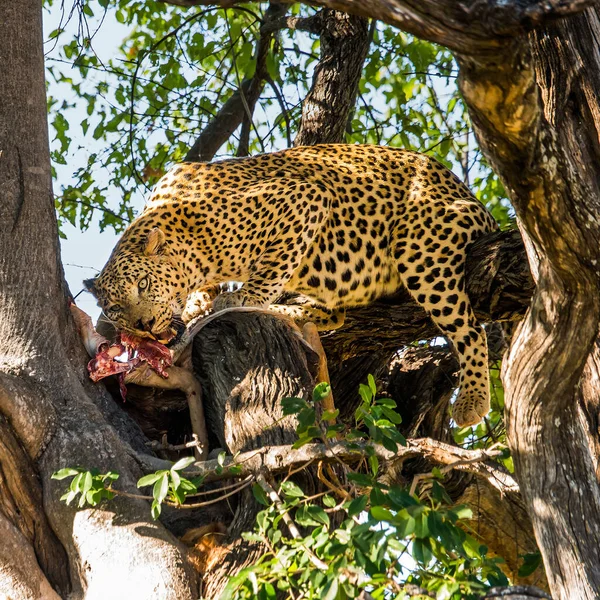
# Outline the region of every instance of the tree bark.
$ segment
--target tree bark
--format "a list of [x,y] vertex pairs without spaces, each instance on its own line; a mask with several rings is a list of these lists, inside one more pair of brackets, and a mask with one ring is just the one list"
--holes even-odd
[[10,598],[52,597],[51,585],[61,597],[115,598],[114,580],[120,581],[119,594],[150,598],[196,598],[195,575],[186,564],[182,548],[160,524],[150,522],[147,503],[120,500],[109,509],[76,511],[59,501],[62,485],[50,481],[51,473],[69,464],[120,470],[123,484],[131,488],[140,472],[127,447],[102,415],[101,410],[123,434],[135,439],[135,427],[101,390],[87,381],[84,352],[67,312],[67,292],[59,257],[58,237],[51,183],[43,57],[41,4],[34,0],[4,5],[0,22],[0,206],[0,392],[2,439],[0,454],[4,478],[0,490],[0,521],[7,545],[0,557],[1,589],[12,588]]
[[341,12],[325,9],[312,17],[314,30],[319,31],[321,44],[319,61],[314,71],[312,87],[302,103],[302,117],[294,145],[298,146],[322,143],[336,143],[344,141],[348,119],[354,109],[364,62],[370,43],[368,20],[362,17],[352,16]]
[[[578,75],[584,68],[587,76],[598,71],[597,57],[588,51],[599,32],[596,11],[591,9],[585,14],[530,35],[532,55],[525,41],[515,42],[501,61],[483,63],[470,59],[461,59],[461,86],[482,146],[509,192],[528,242],[529,256],[539,275],[532,306],[517,335],[505,364],[505,381],[508,435],[520,483],[544,560],[552,594],[557,598],[596,598],[600,588],[600,492],[588,426],[581,416],[581,406],[597,405],[598,389],[594,389],[594,398],[582,397],[587,390],[581,377],[588,361],[585,378],[597,377],[597,363],[588,360],[596,340],[600,318],[598,271],[600,224],[596,218],[600,208],[598,174],[586,166],[597,163],[598,100],[590,95],[590,84]],[[496,90],[496,104],[488,102],[492,90]]]
[[[595,439],[600,375],[597,336],[600,317],[599,232],[598,155],[598,57],[591,50],[600,35],[597,9],[524,36],[534,26],[592,5],[592,0],[551,1],[516,0],[512,2],[375,0],[323,0],[320,4],[380,18],[454,49],[461,67],[461,87],[484,151],[502,178],[517,210],[538,284],[532,306],[516,338],[506,368],[508,431],[523,494],[556,598],[596,598],[600,587],[600,496],[597,477],[598,443]],[[0,111],[0,327],[0,409],[6,420],[7,441],[1,446],[3,470],[9,459],[25,466],[31,485],[22,490],[10,475],[0,490],[0,521],[6,539],[23,551],[0,554],[0,574],[24,599],[53,587],[62,595],[91,598],[113,596],[112,580],[118,578],[129,585],[120,592],[151,598],[195,598],[195,577],[185,565],[182,549],[161,525],[147,521],[147,504],[121,499],[110,507],[119,513],[119,523],[108,510],[75,512],[58,502],[58,485],[48,484],[50,473],[67,464],[82,464],[121,471],[121,483],[130,488],[140,472],[125,438],[134,445],[141,439],[134,425],[86,377],[83,355],[67,311],[67,292],[60,264],[50,178],[41,30],[41,8],[32,0],[5,7],[0,25],[0,62],[3,70]],[[221,440],[233,449],[259,443],[251,422],[245,432],[222,430]],[[220,385],[228,400],[215,410],[216,419],[229,417],[243,391],[230,380]],[[50,565],[48,557],[67,556],[68,574]],[[180,4],[201,4],[205,0],[176,0]],[[20,441],[20,450],[10,443],[10,433]],[[37,530],[31,522],[45,513]],[[217,576],[206,585],[219,588]],[[32,483],[39,476],[42,490]],[[286,424],[277,435],[286,435]]]

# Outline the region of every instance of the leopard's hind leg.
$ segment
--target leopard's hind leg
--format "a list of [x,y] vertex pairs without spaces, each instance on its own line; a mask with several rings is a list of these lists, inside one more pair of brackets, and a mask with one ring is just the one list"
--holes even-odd
[[453,270],[452,275],[448,277],[443,276],[444,268],[435,263],[417,262],[400,275],[405,285],[413,297],[430,315],[433,321],[452,343],[459,358],[460,370],[460,388],[458,397],[453,406],[452,412],[454,420],[460,427],[474,425],[480,422],[490,409],[490,399],[487,342],[484,328],[477,322],[465,289],[465,284],[461,269]]

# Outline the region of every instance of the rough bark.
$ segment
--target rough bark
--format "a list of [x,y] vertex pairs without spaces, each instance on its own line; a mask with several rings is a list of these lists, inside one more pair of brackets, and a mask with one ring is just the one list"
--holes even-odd
[[[590,94],[590,84],[581,75],[585,68],[586,77],[598,72],[597,57],[588,50],[600,31],[595,10],[530,35],[532,56],[525,41],[515,42],[501,61],[483,63],[470,59],[461,61],[463,91],[482,146],[508,190],[529,243],[530,259],[536,265],[539,276],[532,306],[514,342],[505,367],[507,429],[516,468],[544,560],[552,593],[556,598],[596,598],[600,587],[600,495],[588,425],[580,416],[581,406],[597,405],[598,389],[592,398],[582,397],[587,389],[581,377],[596,340],[600,315],[598,272],[600,223],[593,215],[599,214],[598,173],[589,166],[597,164],[598,100]],[[597,377],[597,364],[589,360],[585,378]],[[495,103],[490,102],[490,94],[495,94]]]
[[[346,12],[351,14],[379,20],[422,38],[438,43],[463,54],[492,56],[504,47],[506,42],[543,23],[582,11],[586,7],[594,4],[595,0],[548,0],[514,0],[510,2],[499,0],[456,0],[452,1],[422,0],[311,0],[310,4]],[[218,5],[226,7],[236,4],[239,0],[162,0],[163,2],[180,6]]]
[[[67,312],[67,291],[59,259],[58,238],[51,183],[42,40],[42,6],[33,0],[3,6],[0,27],[0,215],[0,390],[3,436],[1,452],[3,480],[0,490],[0,522],[9,544],[0,555],[2,586],[13,587],[11,598],[52,597],[51,584],[63,598],[70,590],[72,598],[106,598],[114,595],[114,579],[122,580],[121,592],[149,598],[196,598],[194,573],[187,566],[177,541],[159,524],[150,522],[147,503],[120,501],[109,510],[77,511],[59,502],[62,486],[49,480],[52,472],[62,467],[77,464],[120,470],[124,485],[132,486],[140,469],[129,457],[131,452],[101,414],[102,409],[122,432],[134,433],[135,426],[112,408],[113,402],[86,381],[84,354]],[[11,433],[20,443],[13,443]]]
[[313,145],[319,143],[335,143],[344,141],[345,132],[349,116],[355,104],[364,61],[370,44],[368,20],[362,17],[352,16],[341,12],[325,9],[312,17],[313,27],[320,35],[320,58],[314,72],[312,87],[302,103],[302,117],[294,145]]
[[[596,10],[531,34],[529,48],[522,33],[537,23],[583,9],[592,0],[489,2],[471,1],[435,2],[337,0],[321,4],[378,17],[447,46],[459,54],[462,88],[484,149],[501,176],[517,209],[539,279],[534,302],[511,353],[507,373],[508,430],[529,513],[548,568],[551,588],[556,598],[595,598],[600,587],[600,495],[597,482],[597,444],[590,436],[597,412],[598,355],[595,346],[600,310],[598,268],[600,232],[597,171],[597,96],[598,57],[589,51],[600,34]],[[0,111],[0,290],[0,339],[4,340],[0,364],[0,408],[44,483],[55,468],[83,461],[120,470],[126,486],[133,482],[137,469],[114,429],[106,424],[102,412],[121,433],[134,440],[136,429],[84,380],[83,362],[67,312],[66,293],[58,258],[56,229],[51,198],[39,5],[30,0],[5,8],[0,26],[0,61],[3,71]],[[76,514],[57,502],[57,486],[43,485],[43,510],[68,555],[70,582],[76,598],[85,588],[89,597],[106,597],[113,578],[125,573],[136,594],[167,593],[179,598],[193,597],[192,580],[182,564],[180,551],[164,528],[146,521],[147,507],[142,503],[118,501],[119,527],[113,526],[112,515],[103,510]],[[5,529],[8,540],[28,539],[22,558],[32,579],[16,566],[17,556],[2,555],[2,572],[23,587],[22,598],[48,584],[32,563],[42,561],[26,528],[11,521]],[[49,552],[60,552],[46,529],[41,545]],[[2,490],[3,525],[9,518],[4,511],[15,493]],[[179,5],[208,2],[179,0]],[[78,566],[85,562],[90,568],[85,574]],[[249,444],[252,434],[237,441]]]

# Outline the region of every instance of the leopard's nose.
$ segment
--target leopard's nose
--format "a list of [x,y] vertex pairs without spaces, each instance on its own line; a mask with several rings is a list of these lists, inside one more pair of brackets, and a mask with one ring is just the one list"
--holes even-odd
[[140,319],[136,322],[135,327],[138,330],[151,332],[154,325],[156,321],[155,317],[153,317],[147,320]]

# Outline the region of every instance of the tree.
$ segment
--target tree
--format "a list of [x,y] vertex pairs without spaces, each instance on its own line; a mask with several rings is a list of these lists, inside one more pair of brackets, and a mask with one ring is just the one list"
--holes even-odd
[[[238,52],[249,68],[235,74],[239,84],[191,145],[177,136],[160,152],[144,161],[145,146],[139,145],[147,178],[162,168],[162,162],[182,157],[191,146],[197,157],[208,158],[241,126],[237,153],[243,155],[261,144],[252,116],[265,84],[274,89],[272,102],[281,102],[268,49],[277,27],[304,29],[320,34],[322,55],[307,99],[299,139],[315,142],[320,132],[338,140],[352,108],[369,34],[381,35],[362,18],[376,18],[449,48],[460,66],[460,86],[481,147],[501,179],[515,208],[536,285],[532,305],[517,333],[505,366],[507,433],[521,494],[511,492],[512,509],[504,512],[526,536],[530,521],[543,558],[550,589],[556,598],[596,598],[598,588],[598,484],[594,466],[599,452],[595,440],[598,385],[597,331],[599,319],[597,259],[598,199],[594,169],[596,120],[596,58],[589,50],[597,30],[593,2],[422,2],[417,9],[404,0],[382,3],[331,2],[331,7],[359,14],[353,18],[329,11],[286,15],[282,6],[271,6],[263,19],[256,50],[243,37],[244,22],[230,15],[252,15],[253,4],[230,13],[225,26],[240,32]],[[126,489],[158,461],[150,458],[138,426],[114,404],[106,392],[87,381],[80,344],[67,311],[67,292],[58,257],[56,223],[52,205],[44,90],[40,7],[30,1],[6,10],[0,32],[3,84],[0,123],[2,218],[0,278],[0,309],[3,345],[1,386],[2,410],[2,520],[10,551],[2,553],[4,585],[25,597],[50,596],[49,584],[61,595],[86,589],[90,597],[106,595],[112,578],[129,584],[133,597],[193,597],[197,576],[182,558],[185,551],[170,532],[183,525],[173,516],[152,523],[145,503],[121,496],[100,510],[76,513],[58,502],[58,485],[50,483],[50,473],[63,466],[81,464],[119,472]],[[295,424],[289,417],[268,433],[260,419],[246,431],[238,401],[267,405],[266,418],[277,416],[281,395],[306,396],[312,386],[316,360],[267,318],[231,317],[196,340],[196,356],[212,356],[219,343],[235,348],[236,335],[256,342],[258,332],[279,348],[274,366],[267,355],[231,368],[228,378],[216,364],[198,364],[196,370],[209,399],[228,398],[226,404],[213,404],[213,432],[231,452],[291,441]],[[378,352],[364,352],[372,316],[387,319],[398,311],[412,327],[403,333],[419,340],[433,334],[425,317],[400,298],[397,303],[352,316],[349,327],[327,346],[333,382],[346,376],[349,388],[386,365],[393,350],[408,340],[401,331],[385,340]],[[511,318],[523,311],[529,294],[513,284],[529,280],[514,233],[483,241],[472,257],[471,290],[482,313]],[[434,352],[433,363],[411,353],[397,377],[404,390],[436,386],[429,400],[444,413],[450,393],[439,369],[452,370],[451,360]],[[220,590],[225,577],[258,554],[257,546],[234,539],[205,579],[205,589]],[[404,413],[404,427],[414,435],[429,416],[428,433],[449,437],[431,405],[427,414]],[[65,217],[87,219],[90,213],[73,211],[73,204],[86,208],[76,189],[65,189],[58,213]],[[247,530],[254,515],[248,498],[241,500],[229,533]],[[463,497],[475,487],[489,498],[492,512],[504,505],[480,483],[455,479]],[[335,393],[342,418],[357,406],[348,388]],[[91,190],[92,205],[106,208],[101,190],[82,172],[82,190]],[[239,385],[239,374],[257,377],[266,372],[260,395]],[[447,447],[415,453],[436,462],[456,459]],[[114,180],[140,169],[114,150],[110,158],[123,167]],[[347,83],[340,95],[326,89],[326,69]],[[105,128],[131,127],[140,120],[114,115]],[[291,140],[287,107],[281,103],[280,131]],[[481,455],[474,472],[501,472]],[[174,24],[176,28],[212,13],[197,10]],[[148,48],[147,33],[141,30],[131,56]],[[306,472],[307,485],[320,486],[318,472]],[[480,191],[489,194],[495,181],[485,175]],[[451,150],[456,158],[468,156],[469,144]],[[282,380],[274,376],[283,360],[289,368]],[[55,127],[65,141],[65,123],[55,116]],[[82,54],[77,58],[82,69],[96,66]],[[151,42],[149,47],[176,41],[171,35]],[[192,0],[177,0],[176,5],[217,4]],[[165,87],[180,90],[177,72]],[[156,100],[156,90],[144,87],[144,97]],[[407,464],[398,478],[412,475]],[[245,435],[231,437],[236,425]],[[420,411],[428,400],[420,393]],[[143,11],[146,2],[129,8]]]

